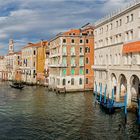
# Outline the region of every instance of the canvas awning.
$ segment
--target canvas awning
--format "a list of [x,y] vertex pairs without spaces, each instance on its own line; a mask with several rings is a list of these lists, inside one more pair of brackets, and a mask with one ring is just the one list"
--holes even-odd
[[127,53],[140,52],[140,41],[136,41],[134,42],[128,43],[123,45],[123,53]]

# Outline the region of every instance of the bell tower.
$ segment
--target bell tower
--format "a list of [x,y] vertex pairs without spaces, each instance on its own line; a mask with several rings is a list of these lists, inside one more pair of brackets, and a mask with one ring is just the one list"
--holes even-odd
[[13,39],[10,39],[9,42],[9,51],[8,49],[9,54],[14,53],[14,43]]

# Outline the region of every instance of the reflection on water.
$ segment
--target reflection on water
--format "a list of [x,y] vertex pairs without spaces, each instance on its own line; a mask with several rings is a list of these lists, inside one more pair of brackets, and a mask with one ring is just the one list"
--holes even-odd
[[27,87],[23,90],[19,90],[15,89],[9,87],[8,83],[0,83],[0,139],[11,139],[15,140],[19,139],[28,140],[40,140],[44,139],[49,140],[123,140],[140,139],[140,135],[138,131],[138,127],[136,124],[136,118],[135,114],[130,114],[129,112],[128,118],[128,122],[126,127],[124,123],[123,113],[119,112],[113,115],[107,115],[100,109],[98,105],[95,106],[93,102],[94,101],[92,93],[75,93],[63,95],[64,94],[56,94],[52,92],[48,92],[47,88],[41,87]]

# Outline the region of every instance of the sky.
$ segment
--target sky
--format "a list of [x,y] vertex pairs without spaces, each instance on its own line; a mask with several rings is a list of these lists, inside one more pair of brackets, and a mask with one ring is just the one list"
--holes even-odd
[[14,39],[15,45],[15,50],[18,51],[23,47],[29,42],[38,42],[43,39],[44,40],[48,40],[52,38],[57,34],[60,32],[63,32],[67,30],[75,28],[79,28],[86,24],[87,23],[93,23],[97,21],[102,18],[109,13],[133,1],[134,0],[0,0],[0,55],[4,55],[7,54],[9,40],[10,38]]

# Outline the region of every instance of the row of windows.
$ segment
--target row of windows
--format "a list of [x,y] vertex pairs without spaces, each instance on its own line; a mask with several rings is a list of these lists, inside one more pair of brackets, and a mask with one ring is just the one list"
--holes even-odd
[[[83,44],[81,43],[84,43],[84,40],[82,39],[80,39],[79,42],[79,43]],[[75,43],[75,39],[71,39],[71,43]],[[85,43],[89,43],[89,41],[90,40],[86,39],[85,38]],[[63,39],[63,43],[67,43],[67,40],[65,39]]]
[[[56,55],[55,54],[59,53],[59,49],[54,49],[50,51],[51,56],[52,55]],[[75,47],[71,47],[71,50],[70,48],[71,55],[74,54],[75,54],[75,49],[76,51]],[[62,49],[63,54],[67,54],[67,48],[64,46]],[[79,53],[82,54],[84,53],[84,50],[82,46],[79,48]],[[89,47],[85,47],[85,53],[90,53],[90,48]]]
[[[84,74],[84,69],[82,68],[79,69],[79,74],[82,75]],[[62,75],[65,76],[67,72],[68,71],[64,68],[62,71]],[[71,68],[71,75],[74,75],[75,73],[75,68]],[[89,74],[90,73],[89,69],[87,69],[85,70],[86,74]]]
[[[113,27],[119,28],[118,27],[122,26],[122,22],[123,24],[122,19],[119,19],[117,20],[113,23],[112,22],[106,25],[106,29],[105,27],[106,32],[113,29]],[[133,21],[134,20],[134,16],[135,15],[131,14],[127,16],[126,15],[125,23],[128,23]],[[103,34],[104,30],[104,29],[102,26],[99,30],[99,34]],[[95,34],[96,36],[98,33],[96,29]]]
[[95,65],[98,65],[96,64],[101,65],[120,65],[122,63],[125,65],[133,65],[137,64],[135,65],[140,65],[140,60],[139,62],[140,58],[140,53],[134,54],[132,53],[126,54],[122,56],[121,56],[120,52],[119,54],[111,55],[106,55],[106,59],[104,55],[104,58],[103,55],[99,55],[98,59],[96,55],[95,58]]
[[[97,42],[95,42],[95,47],[98,48],[96,47],[101,47],[114,44],[117,43],[123,42],[122,41],[122,34],[117,34],[117,35],[105,38],[105,40],[102,39]],[[133,40],[134,36],[133,30],[128,30],[130,31],[126,31],[124,34],[125,39],[124,37],[125,42],[126,41],[130,41]],[[140,38],[140,28],[138,28],[138,35]]]
[[[71,83],[71,85],[75,85],[75,79],[73,78],[71,78],[71,81],[68,81],[68,84]],[[79,85],[82,85],[83,83],[83,79],[81,78],[79,78]],[[65,86],[66,84],[66,79],[63,79],[62,81],[62,85]],[[88,78],[87,77],[85,83],[88,84],[89,80],[88,82]]]

